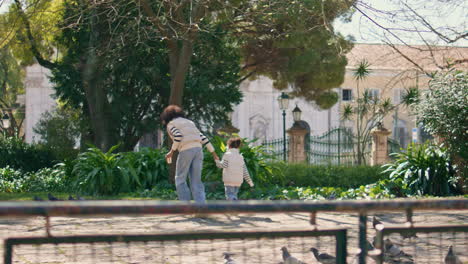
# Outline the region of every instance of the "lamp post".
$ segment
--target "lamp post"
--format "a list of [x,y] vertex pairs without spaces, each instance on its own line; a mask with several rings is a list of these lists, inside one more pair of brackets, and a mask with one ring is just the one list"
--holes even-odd
[[295,124],[299,122],[300,120],[301,122],[301,116],[302,112],[298,106],[297,107],[297,103],[295,108],[294,108],[292,112],[293,114],[293,119],[295,123]]
[[5,113],[2,118],[2,124],[3,128],[8,129],[10,126],[10,122],[8,114]]
[[283,160],[286,161],[286,119],[285,121],[286,113],[287,108],[288,110],[289,102],[289,97],[286,93],[282,92],[280,96],[278,98],[279,106],[282,111],[283,121]]

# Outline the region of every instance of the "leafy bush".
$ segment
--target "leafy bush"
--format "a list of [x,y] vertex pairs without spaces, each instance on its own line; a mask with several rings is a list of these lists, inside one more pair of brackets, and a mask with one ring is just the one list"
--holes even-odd
[[468,72],[453,71],[444,73],[440,73],[434,76],[430,83],[430,88],[414,106],[418,115],[418,119],[423,125],[426,131],[434,135],[442,137],[450,152],[458,155],[462,158],[466,160],[468,159],[468,89]]
[[4,168],[0,168],[0,192],[5,192],[9,193],[14,192],[20,192],[25,191],[24,183],[25,181],[22,172],[14,169],[7,166],[7,167]]
[[72,172],[74,179],[73,181],[75,186],[80,192],[94,194],[107,195],[141,190],[151,188],[159,181],[167,178],[168,169],[165,160],[164,150],[157,150],[145,149],[140,152],[117,153],[113,153],[119,146],[114,146],[108,152],[104,153],[98,148],[92,147],[78,156]]
[[456,186],[457,178],[454,167],[451,164],[450,156],[445,148],[435,146],[428,143],[420,145],[414,144],[409,145],[405,152],[398,153],[394,154],[396,158],[394,162],[383,166],[390,174],[388,183],[393,183],[395,188],[392,190],[402,196],[423,195],[427,195],[444,196],[456,194]]
[[[265,151],[264,146],[252,146],[253,140],[249,140],[244,138],[241,145],[240,152],[243,156],[248,170],[253,181],[257,185],[270,185],[273,178],[281,178],[281,174],[279,170],[279,163],[271,163],[269,162],[273,157]],[[216,165],[212,158],[204,161],[203,168],[203,173],[204,181],[209,183],[212,182],[218,182],[218,189],[222,189],[222,170],[216,167]],[[228,138],[223,136],[213,136],[210,140],[214,147],[217,154],[221,159],[227,148],[226,143]],[[208,156],[207,151],[205,149],[205,156]]]
[[276,184],[284,186],[313,187],[331,187],[354,188],[367,184],[374,183],[381,179],[385,178],[382,168],[377,166],[357,166],[353,167],[341,166],[312,165],[308,164],[289,164],[279,163],[280,170],[283,175],[279,175],[275,174],[272,178],[271,184]]
[[80,127],[83,122],[77,111],[60,105],[58,108],[50,112],[48,111],[44,113],[39,121],[33,129],[35,133],[40,135],[39,143],[44,145],[53,151],[56,156],[62,159],[72,159],[76,158],[78,151],[75,147],[77,140],[80,135]]
[[162,181],[167,180],[169,171],[165,158],[166,150],[164,149],[157,149],[143,148],[138,152],[128,152],[123,154],[121,164],[123,176],[129,179],[137,179],[133,184],[131,189],[150,189]]
[[52,151],[44,146],[24,143],[21,138],[13,137],[5,137],[0,134],[0,168],[8,167],[28,172],[32,172],[44,168],[51,167],[58,162]]
[[0,192],[14,193],[15,192],[63,192],[72,191],[66,175],[66,169],[64,168],[65,164],[58,164],[52,168],[45,168],[41,169],[36,172],[29,172],[25,173],[19,170],[15,170],[8,167],[0,169]]

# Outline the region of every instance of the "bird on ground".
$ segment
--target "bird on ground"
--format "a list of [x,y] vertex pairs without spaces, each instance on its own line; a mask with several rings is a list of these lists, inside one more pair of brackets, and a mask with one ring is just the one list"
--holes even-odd
[[75,200],[72,195],[69,195],[68,200]]
[[45,201],[43,199],[35,195],[33,198],[34,201]]
[[77,196],[76,194],[77,200],[86,200],[86,199],[77,194]]
[[312,247],[310,249],[312,252],[317,261],[324,264],[332,264],[336,263],[336,257],[333,256],[326,253],[319,253],[318,249]]
[[48,199],[51,201],[60,201],[60,199],[59,199],[51,194],[52,193],[48,193]]
[[286,264],[305,264],[305,263],[292,256],[291,255],[286,247],[283,247],[281,248],[282,252],[283,263]]
[[372,222],[373,228],[376,229],[376,226],[378,225],[382,225],[384,224],[375,217],[377,216],[374,216]]
[[232,258],[233,254],[234,255],[233,253],[225,252],[223,254],[225,260],[224,264],[236,264],[236,263]]
[[407,259],[412,261],[413,259],[413,257],[402,250],[396,245],[392,243],[390,239],[386,238],[384,242],[384,250],[385,248],[384,254],[392,258],[407,258]]
[[462,264],[461,260],[459,258],[455,253],[453,250],[452,244],[451,246],[450,244],[448,252],[444,260],[444,263],[447,264]]

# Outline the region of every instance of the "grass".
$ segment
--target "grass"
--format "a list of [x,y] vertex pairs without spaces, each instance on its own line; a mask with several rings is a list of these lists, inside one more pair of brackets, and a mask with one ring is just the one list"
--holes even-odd
[[[34,196],[37,196],[47,201],[47,192],[40,192],[18,193],[8,193],[0,192],[0,201],[32,201]],[[154,200],[155,198],[142,197],[137,193],[127,193],[123,194],[108,196],[81,196],[87,200]],[[60,199],[68,200],[69,193],[51,193],[56,197]],[[72,195],[74,198],[75,196],[73,193]]]

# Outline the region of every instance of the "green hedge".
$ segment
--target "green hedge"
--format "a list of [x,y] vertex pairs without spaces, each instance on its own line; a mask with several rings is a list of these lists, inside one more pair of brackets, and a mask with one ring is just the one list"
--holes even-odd
[[8,167],[26,172],[32,172],[40,169],[53,167],[57,162],[56,157],[50,149],[38,145],[25,143],[22,139],[13,137],[5,137],[0,134],[0,168]]
[[338,166],[326,166],[303,164],[287,164],[281,163],[279,166],[283,175],[279,175],[271,179],[271,184],[283,186],[312,187],[331,187],[352,188],[356,188],[362,185],[371,184],[388,177],[380,166],[356,166],[352,167]]

